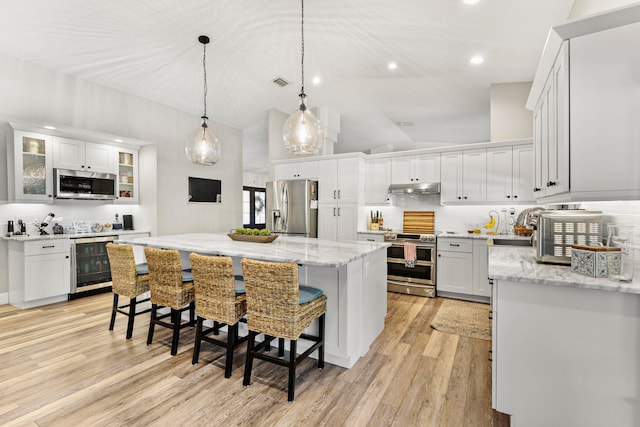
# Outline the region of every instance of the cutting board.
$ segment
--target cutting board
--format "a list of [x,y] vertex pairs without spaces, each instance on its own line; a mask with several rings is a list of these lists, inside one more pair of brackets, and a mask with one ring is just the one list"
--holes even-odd
[[405,211],[403,221],[403,232],[406,233],[429,234],[434,234],[435,226],[435,218],[434,211]]

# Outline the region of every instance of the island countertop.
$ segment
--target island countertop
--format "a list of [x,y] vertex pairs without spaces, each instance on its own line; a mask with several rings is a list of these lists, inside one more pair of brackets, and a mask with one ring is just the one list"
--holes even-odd
[[602,278],[595,278],[582,275],[572,272],[570,266],[538,263],[535,258],[535,249],[528,247],[503,247],[489,246],[489,277],[493,279],[500,279],[518,282],[526,282],[550,285],[619,292],[634,294],[640,294],[640,282],[637,278],[630,282],[624,282]]
[[384,242],[356,241],[338,241],[312,238],[285,236],[281,235],[271,243],[259,243],[231,240],[225,233],[190,233],[192,234],[171,235],[132,239],[128,239],[124,236],[119,239],[118,243],[125,243],[195,252],[203,254],[236,257],[245,257],[260,260],[282,262],[294,262],[301,265],[332,267],[336,268],[348,264],[373,252],[383,250],[391,244]]

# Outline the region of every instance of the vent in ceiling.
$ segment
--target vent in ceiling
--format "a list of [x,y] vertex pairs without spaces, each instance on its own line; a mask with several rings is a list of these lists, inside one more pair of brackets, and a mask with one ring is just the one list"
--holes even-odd
[[278,77],[273,80],[273,82],[276,84],[282,87],[283,87],[289,84],[289,82],[280,77]]

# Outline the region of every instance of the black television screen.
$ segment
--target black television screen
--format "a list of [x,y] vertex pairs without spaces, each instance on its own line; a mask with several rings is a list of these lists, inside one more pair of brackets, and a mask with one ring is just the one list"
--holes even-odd
[[221,203],[221,180],[199,178],[193,177],[189,177],[189,202],[208,202]]

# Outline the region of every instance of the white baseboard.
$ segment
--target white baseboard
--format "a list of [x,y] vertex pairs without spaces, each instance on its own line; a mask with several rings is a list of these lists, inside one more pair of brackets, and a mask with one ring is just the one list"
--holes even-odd
[[8,292],[3,292],[5,293],[0,293],[0,305],[7,304],[8,304]]

